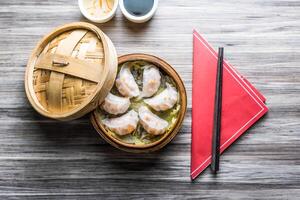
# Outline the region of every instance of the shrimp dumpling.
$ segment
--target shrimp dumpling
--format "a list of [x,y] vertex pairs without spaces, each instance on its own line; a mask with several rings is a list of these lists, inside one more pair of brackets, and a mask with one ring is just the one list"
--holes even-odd
[[146,106],[141,106],[138,111],[139,113],[140,122],[144,129],[150,134],[155,135],[159,135],[165,133],[166,129],[168,126],[168,122],[160,118],[149,110]]
[[138,122],[139,121],[137,112],[136,112],[133,110],[132,110],[127,113],[119,117],[113,118],[107,118],[103,120],[102,121],[103,124],[109,129],[117,134],[121,136],[126,135],[131,133],[136,129]]
[[153,65],[147,65],[144,70],[143,73],[143,87],[141,96],[144,97],[150,97],[155,94],[158,90],[160,86],[161,82],[161,76],[158,68]]
[[130,70],[130,67],[128,63],[125,63],[121,68],[116,80],[116,86],[118,90],[123,96],[130,97],[136,97],[140,95],[139,87],[138,86]]
[[103,104],[102,105],[103,110],[104,110],[109,113],[115,115],[125,113],[128,109],[130,105],[130,101],[129,98],[125,97],[121,97],[114,95],[111,93],[109,93],[106,97]]
[[167,82],[167,88],[159,94],[151,98],[147,99],[144,100],[144,102],[150,106],[152,108],[157,111],[163,111],[167,110],[171,108],[175,105],[178,100],[178,93],[176,89],[169,84]]

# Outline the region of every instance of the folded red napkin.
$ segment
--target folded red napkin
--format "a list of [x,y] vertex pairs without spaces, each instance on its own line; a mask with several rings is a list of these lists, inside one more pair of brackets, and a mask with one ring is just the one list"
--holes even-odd
[[[213,123],[214,103],[216,83],[217,61],[217,54],[209,44],[194,30],[193,37],[194,56],[193,59],[193,78],[192,101],[192,133],[191,166],[191,178],[194,179],[209,165],[211,161],[212,141]],[[220,151],[221,153],[228,147],[243,133],[269,110],[265,105],[265,97],[230,65],[226,60],[224,60],[223,71],[222,117],[221,126],[221,138]]]

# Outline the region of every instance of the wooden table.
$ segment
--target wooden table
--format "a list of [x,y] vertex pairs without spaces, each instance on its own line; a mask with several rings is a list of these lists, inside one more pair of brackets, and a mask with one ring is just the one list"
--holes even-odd
[[[90,124],[88,117],[69,122],[59,122],[44,118],[35,112],[27,101],[24,91],[24,73],[27,60],[31,51],[42,36],[57,26],[73,21],[86,21],[80,14],[76,1],[64,0],[49,1],[31,0],[22,1],[11,0],[0,3],[0,156],[0,199],[46,199],[50,198],[65,199],[90,199],[143,198],[156,199],[169,198],[184,199],[188,198],[237,199],[300,199],[300,30],[300,3],[296,0],[260,0],[246,1],[224,0],[217,1],[201,0],[160,0],[158,11],[151,22],[141,25],[133,24],[126,21],[119,10],[115,18],[108,23],[99,26],[114,42],[119,55],[136,52],[155,54],[163,58],[174,66],[184,80],[188,94],[188,111],[183,127],[176,139],[160,152],[144,155],[136,155],[120,152],[101,140]],[[260,90],[267,98],[269,113],[226,151],[221,158],[221,171],[215,178],[207,169],[196,181],[191,182],[189,177],[191,128],[192,28],[197,29],[215,47],[224,45],[227,59]]]

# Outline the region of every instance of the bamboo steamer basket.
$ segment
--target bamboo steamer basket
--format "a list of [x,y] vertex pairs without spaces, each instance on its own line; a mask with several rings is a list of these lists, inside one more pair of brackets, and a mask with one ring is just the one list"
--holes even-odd
[[185,88],[183,82],[178,74],[168,63],[161,59],[157,57],[151,55],[145,54],[127,54],[129,55],[120,56],[118,60],[119,65],[129,61],[135,61],[140,60],[148,62],[153,64],[163,71],[168,75],[173,78],[177,86],[180,98],[180,102],[181,108],[175,125],[171,131],[167,133],[161,138],[159,140],[149,144],[142,145],[132,144],[126,143],[112,136],[111,135],[101,122],[99,118],[96,109],[91,115],[91,121],[94,127],[99,134],[102,138],[113,146],[121,150],[133,153],[147,153],[159,150],[166,145],[176,136],[180,129],[182,125],[187,108],[187,97]]
[[89,23],[77,22],[59,27],[47,35],[37,44],[30,57],[27,66],[25,76],[25,88],[27,96],[34,109],[42,115],[51,118],[65,121],[78,118],[95,109],[104,99],[113,86],[117,71],[117,56],[115,48],[110,39],[97,27]]

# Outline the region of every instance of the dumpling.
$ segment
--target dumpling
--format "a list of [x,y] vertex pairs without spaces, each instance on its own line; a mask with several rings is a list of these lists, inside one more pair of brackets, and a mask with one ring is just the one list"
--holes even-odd
[[147,65],[144,70],[143,73],[143,87],[141,96],[144,97],[150,97],[156,93],[161,83],[161,76],[158,68],[153,65]]
[[157,111],[163,111],[167,110],[171,108],[175,105],[178,100],[178,93],[176,89],[169,84],[167,82],[167,88],[159,94],[151,98],[147,99],[144,100],[144,102],[150,106],[152,108]]
[[121,67],[121,69],[116,80],[116,86],[121,94],[124,96],[129,97],[136,97],[140,95],[139,87],[138,86],[130,70],[130,66],[126,63]]
[[131,133],[136,129],[138,121],[139,121],[137,112],[136,112],[133,110],[132,110],[127,113],[119,117],[113,118],[109,118],[102,120],[102,123],[109,129],[119,135],[123,136]]
[[160,118],[149,110],[146,106],[141,106],[138,111],[139,113],[140,122],[144,129],[150,134],[154,135],[158,135],[163,134],[168,126],[168,122]]
[[102,103],[102,108],[107,112],[111,114],[118,115],[116,114],[121,114],[126,112],[130,105],[130,101],[129,98],[125,97],[121,97],[114,95],[110,93],[109,93],[105,99],[103,105]]

